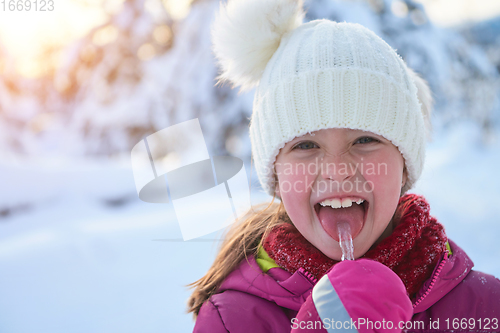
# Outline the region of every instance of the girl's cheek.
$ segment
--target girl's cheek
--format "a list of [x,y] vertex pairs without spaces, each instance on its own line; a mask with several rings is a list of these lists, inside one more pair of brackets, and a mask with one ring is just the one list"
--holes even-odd
[[297,197],[301,197],[308,194],[307,189],[311,187],[309,186],[314,179],[315,179],[315,175],[310,174],[296,173],[295,172],[291,174],[284,174],[279,177],[280,181],[279,183],[280,187],[280,191],[283,195]]

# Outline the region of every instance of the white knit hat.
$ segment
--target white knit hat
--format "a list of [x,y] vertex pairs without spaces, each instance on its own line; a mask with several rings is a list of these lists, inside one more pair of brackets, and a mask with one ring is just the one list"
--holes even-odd
[[229,81],[246,91],[256,86],[250,129],[253,157],[260,182],[266,192],[273,196],[275,190],[274,163],[279,150],[292,139],[321,129],[334,128],[347,128],[368,131],[381,135],[392,142],[400,151],[405,160],[408,176],[403,192],[411,188],[421,174],[425,155],[425,138],[432,100],[427,83],[409,69],[399,55],[385,42],[371,31],[358,24],[338,23],[327,20],[317,20],[302,24],[303,15],[302,0],[229,0],[227,6],[222,6],[215,20],[212,31],[214,51],[222,71],[219,77],[220,82]]

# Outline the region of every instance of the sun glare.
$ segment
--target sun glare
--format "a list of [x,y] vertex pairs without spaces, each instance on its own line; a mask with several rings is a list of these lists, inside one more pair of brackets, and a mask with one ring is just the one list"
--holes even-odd
[[9,1],[5,0],[5,9],[0,0],[0,43],[4,51],[12,58],[15,68],[9,68],[3,69],[28,77],[36,77],[44,75],[51,67],[50,61],[58,61],[54,59],[48,59],[42,55],[49,49],[63,46],[84,35],[92,28],[106,21],[107,15],[99,1],[82,3],[74,0],[54,1],[52,10],[47,5],[42,12],[40,5],[36,11],[33,3],[39,4],[46,1],[29,0],[11,2],[24,4],[31,2],[30,10],[23,6],[9,8]]
[[190,6],[192,2],[192,0],[163,0],[164,5],[167,10],[171,16],[174,20],[179,20],[185,17],[189,12]]
[[[95,27],[104,24],[107,20],[109,15],[118,12],[122,6],[124,0],[44,0],[0,0],[0,74],[21,75],[25,77],[35,78],[48,74],[55,69],[60,61],[59,53],[50,51],[60,49],[75,40],[82,37]],[[157,11],[153,5],[153,1],[156,6],[163,4],[173,19],[181,19],[187,15],[192,0],[146,0],[145,4]],[[106,44],[116,39],[118,31],[112,26],[107,26],[94,36],[93,42],[97,45]],[[154,39],[161,45],[166,44],[171,37],[171,31],[161,27],[154,32]],[[138,52],[138,56],[142,59],[149,59],[154,56],[149,45],[145,44]],[[7,53],[8,61],[2,58],[2,53]],[[44,10],[40,7],[40,3],[46,3]],[[4,65],[9,63],[9,67]]]

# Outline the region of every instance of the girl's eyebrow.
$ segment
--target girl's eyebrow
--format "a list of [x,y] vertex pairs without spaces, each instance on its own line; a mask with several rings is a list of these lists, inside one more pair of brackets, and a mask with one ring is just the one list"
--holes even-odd
[[302,136],[293,138],[289,143],[293,143],[297,142],[301,140],[310,139],[314,137],[308,134],[305,134],[303,135]]
[[[388,141],[384,137],[375,133],[362,131],[363,130],[352,130],[355,131],[347,135],[353,137],[350,139],[356,139],[364,136],[368,136],[373,137],[380,140],[381,141]],[[314,136],[308,133],[306,133],[299,137],[296,137],[286,143],[285,145],[293,145],[298,142],[302,140],[306,140],[321,141],[321,136],[317,136],[317,135]]]
[[371,136],[379,139],[383,137],[375,133],[362,131],[360,131],[356,133],[355,136],[359,137],[364,136]]

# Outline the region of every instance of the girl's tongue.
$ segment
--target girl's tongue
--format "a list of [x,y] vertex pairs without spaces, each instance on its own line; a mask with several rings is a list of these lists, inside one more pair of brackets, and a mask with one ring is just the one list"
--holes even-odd
[[363,226],[364,214],[364,209],[362,205],[354,204],[350,207],[344,208],[332,208],[329,206],[320,206],[318,214],[319,220],[325,231],[334,239],[338,242],[339,238],[337,225],[342,222],[348,223],[351,230],[352,240],[359,234]]

